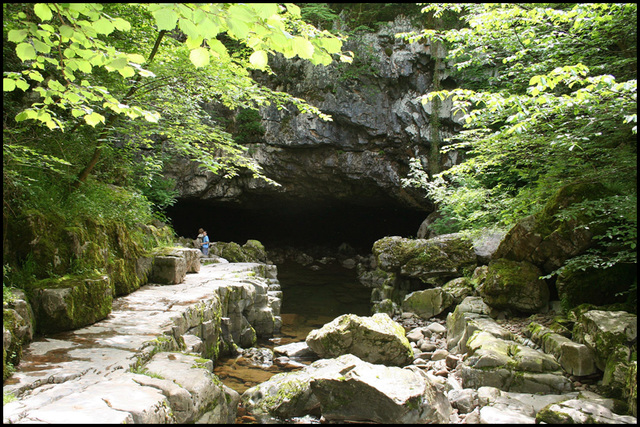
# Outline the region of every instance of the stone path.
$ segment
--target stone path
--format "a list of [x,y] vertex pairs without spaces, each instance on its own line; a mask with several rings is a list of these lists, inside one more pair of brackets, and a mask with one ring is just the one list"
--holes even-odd
[[[147,285],[134,292],[115,301],[112,312],[106,319],[81,329],[34,341],[26,347],[21,361],[12,377],[4,383],[3,394],[12,393],[18,399],[3,406],[3,422],[87,423],[193,421],[193,415],[179,416],[171,401],[170,384],[148,386],[152,377],[131,373],[129,369],[157,359],[158,350],[171,350],[171,337],[181,336],[206,321],[206,316],[217,310],[219,319],[221,295],[228,295],[238,288],[245,289],[239,295],[262,294],[261,302],[266,301],[267,276],[275,277],[275,272],[265,271],[274,266],[248,263],[203,265],[199,273],[187,275],[182,284],[161,286]],[[180,364],[175,362],[173,370],[180,371]],[[204,371],[211,371],[212,365],[203,367]],[[190,403],[197,401],[192,392]]]

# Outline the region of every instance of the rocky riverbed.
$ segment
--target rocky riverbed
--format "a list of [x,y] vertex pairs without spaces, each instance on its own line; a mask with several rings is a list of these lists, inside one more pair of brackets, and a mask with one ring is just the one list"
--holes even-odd
[[[583,343],[574,342],[546,329],[557,314],[552,311],[523,318],[498,314],[478,296],[467,296],[450,311],[426,318],[406,310],[391,316],[381,312],[368,317],[345,313],[297,340],[271,349],[256,347],[256,337],[271,338],[281,326],[280,310],[282,293],[274,265],[255,263],[206,263],[197,274],[187,274],[182,283],[170,285],[148,285],[114,302],[114,309],[107,319],[77,330],[34,341],[27,348],[15,374],[4,384],[3,392],[16,398],[2,408],[4,423],[40,422],[135,423],[332,423],[355,422],[398,423],[638,423],[624,400],[603,397],[602,338],[620,336],[635,340],[637,317],[623,312],[587,310],[575,322],[574,330]],[[235,391],[214,374],[214,362],[224,353],[238,353],[243,362],[264,372],[258,383]]]

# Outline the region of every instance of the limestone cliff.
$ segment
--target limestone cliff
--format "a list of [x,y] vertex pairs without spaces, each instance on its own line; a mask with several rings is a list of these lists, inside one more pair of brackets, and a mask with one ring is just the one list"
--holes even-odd
[[441,87],[452,87],[456,84],[447,74],[443,60],[445,53],[441,44],[409,43],[394,36],[398,33],[414,30],[407,21],[400,18],[377,32],[349,37],[343,49],[354,52],[353,64],[335,63],[328,66],[314,66],[305,61],[278,56],[270,58],[270,64],[275,74],[255,73],[256,80],[275,90],[286,92],[304,99],[332,117],[332,121],[324,121],[314,115],[298,113],[295,107],[279,110],[273,106],[260,109],[261,124],[265,131],[261,142],[249,142],[249,154],[263,166],[266,175],[282,185],[275,187],[246,176],[228,180],[200,170],[195,165],[177,161],[168,166],[165,173],[177,179],[180,199],[195,199],[252,204],[257,195],[275,202],[282,200],[292,201],[309,200],[316,202],[344,201],[365,206],[394,205],[429,211],[433,208],[421,192],[403,188],[400,181],[407,175],[409,158],[418,157],[426,167],[440,170],[457,161],[455,152],[443,158],[434,158],[432,147],[435,140],[440,144],[457,130],[459,117],[452,118],[450,105],[446,101],[434,109],[431,104],[423,105],[418,97],[434,89],[434,75]]

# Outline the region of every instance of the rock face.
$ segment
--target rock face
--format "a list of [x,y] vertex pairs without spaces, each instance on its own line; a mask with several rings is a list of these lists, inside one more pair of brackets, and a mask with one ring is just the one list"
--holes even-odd
[[4,423],[32,422],[65,423],[71,419],[82,423],[229,423],[235,420],[239,395],[222,384],[212,372],[214,362],[222,353],[239,345],[253,345],[257,336],[270,336],[280,323],[276,294],[275,266],[245,263],[227,264],[204,266],[199,274],[187,275],[183,283],[175,285],[148,285],[115,301],[113,311],[108,318],[55,339],[43,338],[30,343],[25,350],[19,369],[4,383],[3,392],[14,395],[18,399],[3,406]]
[[[229,180],[198,169],[186,162],[176,161],[166,166],[165,173],[177,180],[180,198],[243,203],[255,203],[255,196],[268,196],[272,200],[347,201],[366,206],[391,204],[423,208],[427,211],[433,208],[420,192],[402,187],[401,179],[407,176],[410,157],[418,157],[427,168],[440,169],[457,161],[457,152],[452,152],[440,159],[431,158],[431,146],[436,141],[442,141],[458,129],[459,117],[452,117],[450,100],[445,100],[437,110],[430,104],[423,105],[418,97],[432,90],[435,70],[439,68],[440,78],[448,84],[456,85],[447,75],[443,61],[446,52],[440,44],[407,43],[395,37],[395,33],[414,30],[407,21],[400,19],[375,33],[350,37],[344,48],[355,52],[354,64],[336,63],[326,66],[314,66],[303,60],[287,60],[280,55],[270,58],[270,66],[276,75],[256,73],[254,78],[270,87],[304,99],[332,117],[332,121],[325,121],[311,114],[301,113],[294,107],[285,108],[265,107],[260,110],[260,124],[265,130],[262,142],[249,143],[249,152],[262,166],[266,175],[279,183],[282,187],[271,187],[246,175]],[[438,126],[433,126],[434,116],[438,117]]]
[[402,327],[391,319],[384,313],[377,313],[370,317],[362,317],[351,314],[343,315],[326,324],[322,328],[311,331],[306,339],[307,345],[319,356],[324,358],[335,357],[349,353],[355,355],[368,362],[389,365],[396,365],[403,366],[413,360],[413,352]]

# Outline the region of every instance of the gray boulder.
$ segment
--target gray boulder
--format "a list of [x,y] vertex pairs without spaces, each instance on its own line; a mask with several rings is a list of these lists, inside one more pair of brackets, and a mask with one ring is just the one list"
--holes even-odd
[[360,360],[352,355],[345,355],[338,358],[348,366],[339,371],[325,371],[320,375],[314,375],[311,384],[311,389],[320,402],[322,415],[326,420],[347,421],[363,421],[367,422],[412,424],[417,423],[448,423],[451,410],[451,406],[443,392],[420,371],[371,364]]
[[328,420],[361,421],[395,423],[439,423],[448,422],[451,408],[445,394],[423,374],[417,371],[368,363],[351,354],[347,354],[334,359],[321,359],[299,371],[277,374],[267,381],[245,391],[241,398],[242,406],[261,422],[270,423],[280,422],[284,419],[312,414],[321,415]]
[[368,362],[389,365],[406,365],[413,360],[413,351],[406,337],[404,328],[393,320],[385,313],[377,313],[369,317],[362,317],[351,314],[342,315],[320,328],[311,331],[306,338],[306,343],[315,353],[324,358],[336,357],[349,353],[355,355]]
[[467,357],[462,365],[460,376],[465,388],[477,388],[483,386],[491,386],[507,391],[539,393],[563,393],[572,390],[571,382],[563,375],[559,365],[552,356],[546,354],[515,342],[498,338],[487,332],[477,331],[472,336],[467,343],[468,350]]
[[196,273],[200,271],[200,250],[196,249],[179,247],[169,247],[158,250],[154,255],[154,261],[149,280],[152,283],[168,285],[182,283],[187,273]]
[[428,319],[441,313],[451,305],[453,301],[453,297],[441,288],[433,288],[425,290],[413,292],[406,296],[402,304],[403,310],[415,313],[424,319]]
[[[161,389],[168,398],[172,414],[175,418],[177,423],[203,422],[208,423],[231,423],[235,421],[237,407],[240,397],[238,393],[224,385],[211,371],[212,365],[205,364],[203,359],[193,356],[175,352],[163,352],[155,355],[144,368],[147,373],[156,379],[160,378],[163,380],[152,382],[155,386]],[[148,380],[145,385],[151,385]]]

